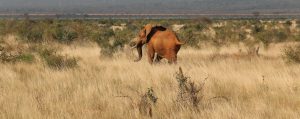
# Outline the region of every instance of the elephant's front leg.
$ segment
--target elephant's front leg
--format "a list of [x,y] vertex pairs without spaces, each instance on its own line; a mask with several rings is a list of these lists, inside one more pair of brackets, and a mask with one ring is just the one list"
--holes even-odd
[[152,64],[154,59],[155,53],[154,49],[152,47],[148,47],[148,60],[150,64]]

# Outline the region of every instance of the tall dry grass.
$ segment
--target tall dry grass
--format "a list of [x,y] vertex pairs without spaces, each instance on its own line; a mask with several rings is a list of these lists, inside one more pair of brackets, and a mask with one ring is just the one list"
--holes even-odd
[[[232,46],[219,49],[208,47],[199,50],[184,48],[179,52],[179,60],[177,65],[169,65],[164,60],[161,64],[149,65],[144,55],[143,61],[137,63],[133,62],[135,51],[126,50],[117,54],[112,58],[101,57],[99,48],[93,44],[88,46],[64,47],[61,53],[81,58],[78,63],[79,67],[71,69],[56,70],[48,67],[42,61],[38,60],[33,64],[19,62],[14,64],[6,63],[0,63],[0,118],[6,119],[21,118],[31,119],[50,118],[90,119],[95,118],[105,119],[114,118],[150,118],[150,115],[141,113],[141,104],[142,96],[152,87],[154,95],[158,98],[156,103],[150,102],[147,108],[151,108],[151,112],[152,118],[211,118],[215,119],[220,118],[247,118],[251,119],[256,118],[300,118],[300,70],[299,65],[286,64],[280,57],[282,47],[279,45],[270,46],[268,50],[261,50],[259,57],[255,56],[243,55],[247,52],[245,47],[241,46]],[[202,91],[196,96],[203,96],[200,101],[197,107],[188,105],[177,100],[179,90],[175,75],[180,65],[183,69],[184,75],[190,77],[188,80],[195,83],[198,86],[204,83]]]

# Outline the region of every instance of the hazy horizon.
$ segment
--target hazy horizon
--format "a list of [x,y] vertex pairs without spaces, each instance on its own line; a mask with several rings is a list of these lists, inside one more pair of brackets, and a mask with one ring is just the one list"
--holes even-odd
[[131,0],[66,0],[8,0],[0,0],[0,12],[33,12],[37,13],[42,12],[52,12],[75,13],[139,13],[210,13],[214,12],[219,13],[250,13],[256,11],[268,13],[281,12],[287,13],[300,12],[300,1],[298,0],[239,0],[153,0],[149,1]]

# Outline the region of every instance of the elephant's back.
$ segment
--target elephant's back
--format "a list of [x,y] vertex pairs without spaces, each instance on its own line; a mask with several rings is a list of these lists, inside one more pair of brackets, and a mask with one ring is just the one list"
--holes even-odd
[[150,43],[156,51],[167,50],[174,49],[176,46],[176,41],[178,40],[176,34],[169,30],[165,30],[167,31],[162,31],[158,32],[155,34],[153,36],[150,42]]

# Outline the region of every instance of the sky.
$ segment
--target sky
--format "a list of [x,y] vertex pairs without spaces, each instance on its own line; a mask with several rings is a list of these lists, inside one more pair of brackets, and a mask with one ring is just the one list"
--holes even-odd
[[11,12],[11,11],[26,12],[77,12],[100,13],[98,12],[111,13],[194,13],[217,12],[242,12],[240,13],[257,11],[268,12],[300,12],[300,0],[0,0],[0,11]]

